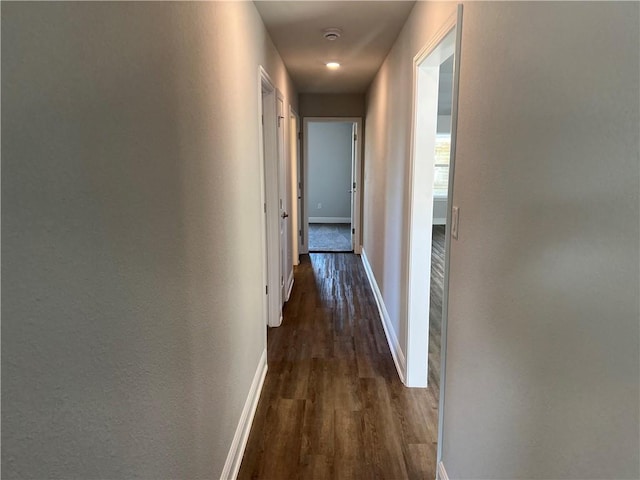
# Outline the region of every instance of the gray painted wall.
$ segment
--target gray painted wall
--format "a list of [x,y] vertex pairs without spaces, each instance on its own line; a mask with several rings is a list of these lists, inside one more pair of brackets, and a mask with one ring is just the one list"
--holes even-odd
[[639,403],[640,364],[639,343],[639,202],[640,100],[639,83],[639,3],[473,3],[465,4],[454,205],[460,205],[460,240],[452,244],[443,459],[452,478],[640,478]]
[[440,134],[451,133],[451,115],[438,115],[437,126],[437,133]]
[[[460,239],[452,242],[444,414],[443,461],[450,478],[533,479],[639,478],[640,313],[639,308],[640,193],[639,3],[464,2],[460,102],[454,204],[460,207]],[[411,60],[455,10],[453,4],[418,2],[368,93],[364,246],[403,348],[406,329],[403,216],[410,146],[411,96]]]
[[252,2],[170,3],[2,3],[2,478],[148,478],[219,478],[267,339],[263,315],[262,249],[255,242],[261,237],[262,209],[258,128],[258,65],[263,63],[289,103],[297,97]]
[[302,93],[299,95],[300,115],[303,117],[365,117],[365,98],[363,94],[318,94]]
[[[309,122],[307,131],[309,180],[308,191],[308,217],[328,217],[351,218],[351,194],[349,193],[352,174],[352,123],[342,122]],[[323,208],[317,208],[319,203]]]

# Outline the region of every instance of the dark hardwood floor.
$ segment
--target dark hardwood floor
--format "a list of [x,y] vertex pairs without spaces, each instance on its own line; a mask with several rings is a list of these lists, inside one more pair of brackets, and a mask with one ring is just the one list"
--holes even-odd
[[432,237],[431,276],[430,297],[429,340],[428,385],[436,385],[439,389],[440,377],[441,327],[443,296],[445,253],[445,225],[433,226]]
[[[359,257],[348,253],[305,255],[296,271],[295,285],[291,298],[285,307],[283,325],[268,332],[268,371],[239,474],[241,479],[435,479],[436,456],[439,361],[439,322],[430,329],[431,363],[428,389],[410,389],[403,386],[398,377],[379,318],[376,304]],[[432,291],[432,314],[442,307]]]

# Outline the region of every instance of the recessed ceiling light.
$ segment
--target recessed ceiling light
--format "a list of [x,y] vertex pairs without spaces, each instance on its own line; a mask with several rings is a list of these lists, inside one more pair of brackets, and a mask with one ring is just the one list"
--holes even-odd
[[340,63],[336,62],[330,62],[326,63],[327,68],[332,69],[337,69],[341,67]]

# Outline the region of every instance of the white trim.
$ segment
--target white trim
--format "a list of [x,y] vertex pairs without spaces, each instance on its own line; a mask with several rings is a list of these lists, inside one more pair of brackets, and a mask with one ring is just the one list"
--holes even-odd
[[285,121],[286,117],[286,110],[284,94],[276,87],[276,119],[278,166],[277,170],[278,176],[278,245],[280,277],[280,306],[281,310],[287,299],[287,285],[285,275],[289,275],[289,268],[292,272],[293,264],[289,265],[290,234],[291,226],[290,216],[286,211],[290,212],[288,190],[287,185],[288,175],[288,166],[287,139],[289,122]]
[[405,357],[397,338],[393,327],[380,290],[375,279],[375,277],[365,252],[364,248],[362,248],[361,259],[376,301],[381,321],[387,340],[396,368],[398,374],[402,382],[405,383],[405,372],[406,366]]
[[429,42],[423,46],[423,47],[414,57],[414,66],[423,62],[457,24],[458,16],[458,11],[454,10],[450,15],[445,22],[433,36]]
[[288,280],[287,293],[285,301],[288,301],[291,295],[292,290],[294,285],[294,272],[292,267],[292,269]]
[[309,217],[308,223],[339,223],[350,224],[352,220],[350,217]]
[[[266,183],[265,160],[263,115],[263,90],[270,82],[269,75],[263,67],[259,65],[258,72],[258,80],[257,84],[258,90],[258,111],[257,124],[259,136],[259,162],[260,184],[260,191],[261,191],[259,208],[262,226],[261,232],[263,283],[265,287],[269,285],[268,264],[268,248],[267,244],[268,238],[268,227],[266,217],[263,213],[263,203],[266,202]],[[270,313],[269,306],[269,298],[266,292],[263,298],[263,321],[268,326]]]
[[302,180],[298,178],[301,172],[300,163],[300,139],[298,133],[301,130],[300,117],[290,104],[289,107],[289,137],[290,159],[289,169],[290,175],[290,197],[291,207],[290,216],[291,220],[290,225],[291,229],[290,233],[292,249],[292,257],[293,265],[299,265],[300,254],[299,250],[300,246],[300,239],[299,232],[301,228],[301,188],[298,184]]
[[445,467],[442,461],[440,461],[437,466],[436,479],[439,480],[449,480]]
[[221,480],[234,480],[237,478],[248,439],[254,417],[267,371],[267,350],[264,349],[256,370],[253,380],[232,441],[223,470],[220,477]]
[[433,220],[432,224],[435,225],[446,225],[446,217],[434,217]]

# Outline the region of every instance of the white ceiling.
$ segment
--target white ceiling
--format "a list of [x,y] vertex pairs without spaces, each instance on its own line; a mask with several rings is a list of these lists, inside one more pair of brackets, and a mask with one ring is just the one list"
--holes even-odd
[[[360,93],[365,92],[394,42],[416,1],[254,1],[256,6],[290,74],[300,93]],[[324,29],[337,27],[343,30],[342,36],[333,42],[323,38]],[[336,61],[342,64],[340,69],[333,71],[324,66],[328,61]]]

